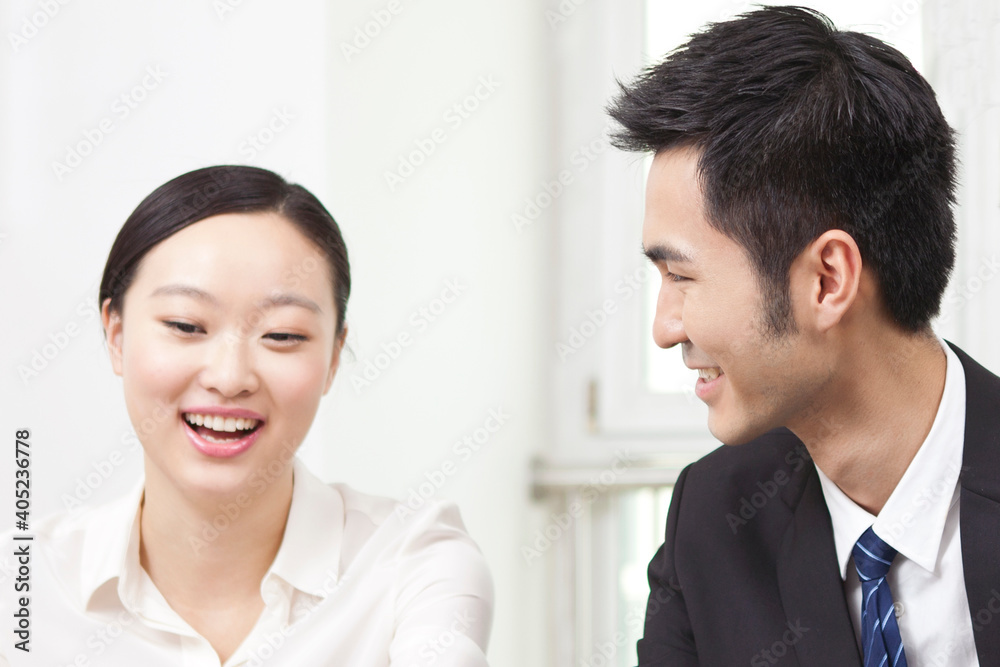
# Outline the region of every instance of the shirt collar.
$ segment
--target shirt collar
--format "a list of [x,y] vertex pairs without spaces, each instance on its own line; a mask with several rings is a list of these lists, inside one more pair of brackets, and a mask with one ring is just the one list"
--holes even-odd
[[142,474],[126,495],[91,510],[85,525],[85,537],[80,562],[80,592],[85,608],[90,612],[99,601],[94,596],[106,583],[117,579],[119,594],[127,580],[126,573],[133,571],[137,572],[139,567],[139,510],[144,488],[144,478]]
[[[338,491],[315,477],[299,459],[293,459],[293,493],[284,535],[275,559],[263,581],[275,575],[299,591],[322,598],[334,589],[340,574],[340,557],[345,513],[343,499]],[[80,561],[80,594],[85,608],[91,610],[95,604],[100,604],[96,595],[107,583],[117,579],[118,598],[124,603],[139,599],[142,580],[139,553],[139,509],[145,483],[143,476],[127,494],[111,502],[92,509],[86,523],[86,535]]]
[[345,515],[344,501],[339,492],[313,475],[299,459],[295,458],[293,464],[293,495],[283,540],[273,563],[265,579],[272,574],[278,576],[299,591],[322,598],[332,591],[340,576],[340,561]]
[[876,534],[905,557],[929,572],[934,572],[949,510],[956,500],[963,450],[966,396],[965,375],[961,362],[947,344],[939,338],[946,355],[946,374],[944,390],[930,431],[880,513],[875,517],[855,503],[817,467],[817,471],[832,521],[835,545],[842,578],[846,579],[854,544],[870,525]]

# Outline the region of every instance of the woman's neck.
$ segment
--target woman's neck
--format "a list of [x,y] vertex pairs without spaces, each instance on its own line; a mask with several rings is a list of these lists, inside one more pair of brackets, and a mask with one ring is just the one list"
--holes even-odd
[[[258,488],[224,495],[190,494],[178,489],[147,457],[145,489],[140,514],[140,562],[159,591],[174,610],[210,642],[224,660],[252,628],[263,607],[260,591],[261,581],[274,560],[282,540],[292,497],[292,470],[290,466],[262,491]],[[219,619],[234,620],[234,614],[244,613],[240,630],[230,634],[217,625]]]

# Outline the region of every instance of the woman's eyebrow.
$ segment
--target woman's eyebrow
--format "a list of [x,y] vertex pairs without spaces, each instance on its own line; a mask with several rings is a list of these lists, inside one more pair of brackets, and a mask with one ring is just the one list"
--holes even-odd
[[[311,299],[298,294],[277,292],[257,302],[256,306],[262,310],[284,306],[298,306],[318,314],[323,312],[321,307]],[[190,285],[178,284],[170,284],[159,287],[152,292],[151,296],[170,295],[178,295],[196,299],[216,306],[220,304],[213,295],[199,288]]]
[[218,305],[217,299],[207,292],[193,286],[180,284],[169,284],[157,288],[152,292],[150,296],[173,295],[185,296],[210,303],[214,305]]
[[312,300],[300,295],[292,293],[275,293],[257,303],[258,307],[264,309],[282,306],[298,306],[319,314],[323,312],[320,306]]

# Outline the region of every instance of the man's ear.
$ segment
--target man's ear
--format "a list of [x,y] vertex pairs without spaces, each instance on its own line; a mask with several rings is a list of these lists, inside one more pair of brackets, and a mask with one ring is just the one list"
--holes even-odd
[[102,304],[101,311],[101,316],[104,333],[108,346],[109,353],[113,369],[116,374],[122,376],[122,337],[123,335],[121,313],[117,311],[112,311],[110,307],[111,302],[111,298],[106,298]]
[[337,372],[340,363],[341,355],[348,331],[346,324],[338,337],[335,338],[333,354],[323,392],[323,395],[326,395],[330,388]]
[[833,229],[825,232],[807,246],[793,264],[791,279],[806,286],[807,308],[804,312],[811,320],[817,332],[825,332],[839,324],[857,300],[862,273],[862,258],[857,244],[851,235],[842,230]]

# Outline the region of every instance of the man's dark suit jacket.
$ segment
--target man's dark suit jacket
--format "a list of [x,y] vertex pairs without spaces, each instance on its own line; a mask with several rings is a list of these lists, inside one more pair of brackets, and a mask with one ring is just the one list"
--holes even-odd
[[[801,442],[787,429],[778,429],[741,446],[724,446],[686,468],[677,479],[668,516],[665,542],[649,565],[650,594],[643,637],[638,644],[639,666],[702,667],[766,666],[851,667],[862,664],[843,589],[833,537],[832,524],[815,467]],[[960,534],[966,588],[980,667],[1000,667],[1000,379],[952,345],[963,365],[966,378],[966,420],[960,496]]]

